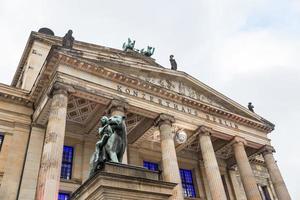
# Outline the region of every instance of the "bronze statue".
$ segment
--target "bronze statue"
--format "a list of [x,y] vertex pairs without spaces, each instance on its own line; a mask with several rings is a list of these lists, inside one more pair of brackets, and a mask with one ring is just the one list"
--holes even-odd
[[147,50],[146,51],[143,49],[140,50],[140,53],[148,57],[150,57],[154,54],[155,48],[153,47],[147,46]]
[[130,50],[134,50],[135,42],[135,40],[131,41],[130,37],[129,39],[128,37],[128,42],[126,43],[125,41],[123,44],[123,50],[126,51],[129,49]]
[[62,40],[62,46],[68,48],[70,48],[70,50],[73,46],[74,41],[74,37],[72,35],[73,31],[71,30],[69,30],[65,35]]
[[252,112],[254,112],[254,107],[250,101],[248,104],[248,109]]
[[125,117],[121,116],[113,116],[109,118],[105,116],[103,116],[100,121],[102,126],[98,130],[100,139],[96,144],[96,148],[94,153],[91,158],[90,163],[90,176],[96,173],[95,172],[103,167],[105,162],[115,162],[119,163],[122,162],[123,157],[127,144]]
[[174,60],[174,55],[170,55],[170,60],[169,58],[171,65],[171,69],[173,70],[177,70],[177,63],[175,59]]

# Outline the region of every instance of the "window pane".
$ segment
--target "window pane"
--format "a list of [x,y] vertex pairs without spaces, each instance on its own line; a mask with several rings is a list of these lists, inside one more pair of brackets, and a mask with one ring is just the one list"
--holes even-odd
[[67,193],[59,193],[58,196],[58,200],[69,200],[70,195]]
[[0,151],[2,146],[4,139],[4,135],[1,135],[0,133]]
[[158,164],[156,163],[145,161],[143,161],[143,166],[148,169],[154,171],[158,171]]
[[184,169],[180,169],[180,174],[182,182],[182,185],[185,198],[186,197],[196,197],[196,194],[193,182],[192,171],[190,170]]
[[73,153],[73,147],[68,146],[64,146],[63,153],[62,163],[61,172],[61,178],[69,180],[70,178],[71,180],[72,170]]

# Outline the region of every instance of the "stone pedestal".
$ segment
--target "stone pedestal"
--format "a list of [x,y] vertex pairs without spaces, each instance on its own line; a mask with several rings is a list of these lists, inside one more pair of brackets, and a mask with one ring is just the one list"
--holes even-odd
[[172,194],[174,188],[177,184],[173,183],[160,181],[158,172],[151,171],[141,167],[134,166],[117,163],[111,163],[107,162],[109,163],[105,163],[104,168],[98,172],[92,177],[85,182],[71,195],[71,200],[83,200],[87,199],[108,200],[114,199],[131,200],[138,200],[142,199],[153,200],[164,200],[170,198]]

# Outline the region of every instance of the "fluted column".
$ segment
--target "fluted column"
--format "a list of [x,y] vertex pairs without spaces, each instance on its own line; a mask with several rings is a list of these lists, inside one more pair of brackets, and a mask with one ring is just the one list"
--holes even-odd
[[58,83],[53,86],[52,95],[53,95],[52,100],[46,133],[44,143],[41,163],[39,173],[36,196],[36,200],[53,200],[57,199],[58,195],[60,178],[63,149],[65,132],[66,120],[68,97],[68,93],[75,91],[72,87]]
[[[111,116],[117,116],[115,115],[124,116],[126,117],[126,111],[128,107],[128,104],[126,102],[114,99],[113,99],[110,104],[109,109]],[[128,152],[127,147],[128,149],[127,145],[125,151],[123,155],[122,162],[124,164],[128,164]],[[127,144],[127,137],[126,139],[126,146]]]
[[159,127],[160,133],[161,150],[162,156],[162,169],[164,181],[170,182],[177,183],[177,185],[173,191],[173,194],[171,198],[173,200],[183,200],[183,194],[181,180],[180,175],[177,158],[175,147],[172,130],[172,125],[175,121],[174,117],[168,115],[162,114],[156,119],[156,125]]
[[243,138],[236,137],[234,140],[233,147],[234,153],[239,171],[246,195],[248,200],[261,200],[261,198],[254,175],[249,162],[245,149],[244,144],[245,146],[246,142]]
[[199,133],[199,141],[202,153],[203,160],[206,174],[210,191],[213,200],[227,200],[226,195],[222,181],[220,173],[219,168],[215,154],[211,140],[210,133],[211,135],[211,129],[210,129],[206,127],[202,126],[198,129]]
[[267,168],[269,172],[272,183],[273,183],[276,194],[279,200],[291,200],[291,198],[288,191],[277,164],[276,163],[275,158],[274,160],[273,152],[275,152],[274,148],[272,146],[266,145],[262,150],[264,151],[262,152]]

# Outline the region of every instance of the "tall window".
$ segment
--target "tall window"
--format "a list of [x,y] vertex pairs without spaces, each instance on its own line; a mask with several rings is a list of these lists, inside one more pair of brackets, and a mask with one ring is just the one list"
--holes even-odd
[[221,175],[221,177],[224,188],[227,199],[230,199],[229,194],[229,193],[226,181],[225,176],[226,175]]
[[63,153],[62,163],[61,172],[61,178],[69,180],[70,178],[71,180],[72,170],[73,154],[73,147],[69,146],[64,146]]
[[4,139],[4,135],[1,135],[0,133],[0,151],[1,151],[2,146]]
[[184,169],[180,169],[180,173],[182,184],[184,195],[186,197],[196,197],[196,194],[193,182],[192,171],[190,170]]
[[143,166],[148,169],[154,171],[158,171],[159,170],[158,165],[158,163],[155,163],[147,161],[143,161]]
[[58,196],[58,200],[69,200],[70,196],[69,193],[67,193],[59,192]]
[[269,187],[265,186],[258,185],[259,191],[260,189],[261,196],[263,200],[271,200],[270,194],[269,193],[268,188]]

